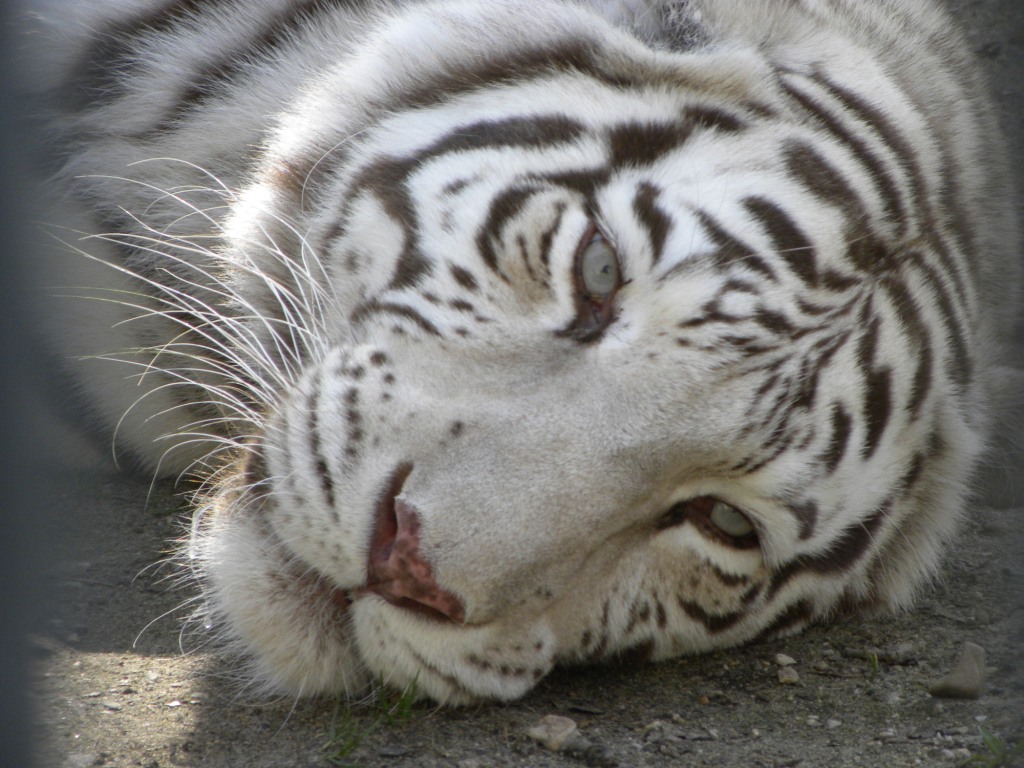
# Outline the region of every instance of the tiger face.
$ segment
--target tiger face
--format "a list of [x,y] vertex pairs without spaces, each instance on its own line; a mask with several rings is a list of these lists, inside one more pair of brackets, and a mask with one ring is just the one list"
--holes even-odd
[[[927,169],[901,166],[887,155],[925,135],[878,64],[857,59],[857,81],[839,67],[775,66],[754,52],[658,51],[585,11],[541,3],[527,18],[512,5],[440,5],[401,16],[291,106],[251,186],[240,196],[227,222],[227,284],[247,304],[235,323],[249,375],[263,419],[197,523],[192,552],[202,571],[211,616],[271,688],[303,694],[357,688],[375,676],[450,703],[521,696],[556,664],[631,656],[658,659],[791,632],[844,606],[906,604],[952,526],[976,444],[963,369],[971,307],[945,303],[945,279],[909,265],[942,246],[909,190]],[[889,89],[864,89],[863,79],[875,78]]]
[[1003,189],[984,93],[947,18],[925,0],[787,3],[778,0],[379,2],[53,3],[48,14],[61,39],[45,72],[55,103],[56,178],[83,239],[52,270],[101,301],[51,309],[54,344],[77,364],[78,386],[127,452],[167,474],[193,468],[205,480],[184,554],[204,593],[197,623],[242,659],[252,687],[297,695],[359,690],[374,678],[449,703],[520,697],[557,664],[694,653],[780,635],[854,607],[904,607],[931,573],[964,505],[970,472],[984,441],[995,332],[1011,306],[1012,199]]

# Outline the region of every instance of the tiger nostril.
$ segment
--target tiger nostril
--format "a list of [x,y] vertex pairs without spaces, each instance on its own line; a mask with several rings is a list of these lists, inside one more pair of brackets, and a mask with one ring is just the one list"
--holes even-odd
[[365,590],[381,597],[391,604],[431,618],[461,622],[465,619],[465,609],[460,599],[440,586],[434,578],[432,567],[419,551],[421,526],[420,515],[413,505],[397,498],[412,469],[412,464],[403,463],[394,471],[388,484],[378,499],[376,520],[367,562],[367,584]]

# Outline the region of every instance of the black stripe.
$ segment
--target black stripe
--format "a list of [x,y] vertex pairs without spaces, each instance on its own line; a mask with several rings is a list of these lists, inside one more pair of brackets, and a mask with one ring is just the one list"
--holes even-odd
[[908,255],[908,260],[919,269],[933,290],[936,297],[939,311],[947,332],[947,347],[952,355],[949,375],[959,388],[965,388],[973,376],[973,368],[972,357],[968,349],[963,330],[958,321],[953,303],[948,294],[947,290],[935,268],[929,264],[923,255],[915,251]]
[[749,475],[756,473],[777,459],[789,450],[793,441],[794,435],[786,429],[778,428],[761,447],[766,452],[759,456],[750,456],[735,466],[734,470]]
[[871,234],[864,234],[864,236],[849,238],[845,256],[857,269],[872,274],[878,274],[892,269],[896,264],[894,253],[888,244]]
[[[683,109],[683,120],[703,130],[716,130],[727,133],[736,133],[745,127],[743,120],[739,117],[722,111],[717,108],[706,106],[689,106]],[[753,110],[762,114],[760,110]]]
[[613,168],[648,166],[656,162],[665,155],[681,147],[689,138],[692,133],[692,126],[663,123],[628,123],[614,127],[611,131],[609,137],[610,163]]
[[672,225],[672,220],[657,203],[657,198],[661,191],[656,187],[648,182],[644,182],[639,185],[633,201],[633,211],[641,223],[645,226],[648,231],[652,247],[652,263],[656,264],[662,256],[667,238]]
[[925,185],[914,148],[906,138],[884,114],[881,110],[869,103],[861,96],[831,80],[823,73],[819,72],[813,78],[827,89],[847,111],[853,114],[882,138],[883,142],[889,146],[900,160],[900,167],[907,173],[912,191],[913,201],[919,210],[924,210],[927,205],[927,196],[925,192]]
[[797,392],[793,402],[794,407],[802,408],[809,411],[813,408],[816,401],[818,385],[822,371],[827,367],[838,350],[844,343],[846,337],[826,339],[824,344],[816,344],[809,355],[802,360],[800,374],[797,380]]
[[498,253],[494,243],[501,240],[502,232],[508,221],[521,213],[527,202],[537,191],[535,187],[512,187],[504,190],[491,201],[486,219],[479,232],[476,239],[477,248],[484,263],[490,270],[508,282],[508,278],[500,268]]
[[373,315],[380,314],[388,314],[410,320],[427,333],[437,336],[441,335],[437,327],[416,310],[406,305],[370,300],[359,305],[350,315],[349,320],[354,324],[360,322]]
[[[776,276],[768,263],[741,241],[731,235],[709,214],[697,209],[694,213],[705,232],[707,236],[716,247],[716,251],[711,257],[714,264],[720,268],[727,269],[737,264],[741,264],[755,272],[759,273],[772,280],[776,280]],[[661,280],[667,279],[676,271],[675,267],[663,276]]]
[[917,415],[931,388],[933,358],[929,333],[922,319],[919,307],[903,281],[894,277],[881,280],[881,285],[888,295],[900,318],[902,330],[917,348],[918,358],[909,398],[906,406],[912,417]]
[[834,402],[832,406],[831,423],[831,437],[829,446],[819,458],[823,463],[826,473],[831,474],[835,471],[845,454],[851,433],[852,423],[851,418],[839,403]]
[[717,615],[710,614],[697,604],[686,600],[681,596],[677,596],[677,604],[689,618],[700,623],[713,635],[727,630],[747,616],[747,611],[741,611]]
[[789,508],[798,522],[800,527],[799,539],[803,541],[808,539],[812,536],[817,524],[819,513],[819,509],[817,503],[809,499],[790,504]]
[[559,202],[556,206],[556,213],[555,218],[550,227],[541,234],[540,241],[540,261],[544,268],[547,276],[550,277],[550,269],[549,269],[552,245],[555,235],[559,230],[567,208],[565,203]]
[[766,640],[791,633],[811,621],[814,616],[814,605],[808,600],[800,600],[785,609],[775,617],[772,622],[759,632],[754,641]]
[[342,220],[347,222],[350,208],[364,191],[373,194],[390,218],[403,229],[403,245],[390,286],[393,290],[416,286],[423,277],[432,271],[432,263],[420,252],[417,223],[414,208],[406,183],[407,178],[416,165],[415,161],[389,159],[372,163],[360,171],[347,198],[346,208],[342,215]]
[[820,104],[816,100],[793,87],[792,83],[783,81],[783,87],[791,97],[818,119],[827,130],[836,136],[853,154],[874,180],[886,211],[886,218],[901,233],[905,231],[905,223],[906,209],[897,186],[885,168],[883,163],[871,150],[865,141],[842,125],[832,113],[831,109]]
[[797,332],[796,328],[784,314],[761,307],[752,318],[756,323],[774,335],[791,337],[795,338],[803,334]]
[[805,284],[814,285],[818,282],[815,249],[810,241],[789,215],[773,202],[761,197],[748,197],[742,200],[742,205],[761,225],[771,238],[774,250],[787,264],[790,270]]
[[887,501],[860,523],[853,524],[840,534],[825,551],[811,555],[805,555],[798,557],[773,574],[767,593],[767,599],[771,600],[793,577],[808,572],[820,575],[828,575],[847,571],[862,559],[874,541],[875,535],[889,512],[891,501]]
[[846,220],[852,224],[861,224],[867,220],[866,210],[859,196],[847,182],[842,173],[837,170],[809,145],[801,141],[790,140],[785,145],[782,154],[788,173],[792,176],[809,192],[823,202],[843,210]]
[[[404,229],[403,251],[390,287],[398,289],[415,286],[432,268],[430,261],[420,252],[417,220],[407,184],[408,178],[425,163],[448,154],[484,148],[516,147],[523,148],[549,147],[573,141],[582,135],[584,130],[581,125],[567,118],[549,115],[536,117],[477,122],[455,127],[446,135],[408,158],[385,158],[372,163],[362,169],[354,183],[349,197],[354,200],[363,190],[372,192],[384,207],[386,213]],[[518,210],[510,204],[518,196],[524,196],[532,190],[527,187],[507,191],[492,203],[490,218],[478,240],[483,259],[493,269],[497,270],[497,257],[486,236],[486,232],[494,232]]]
[[330,471],[325,458],[322,453],[319,426],[320,397],[322,392],[322,381],[319,376],[315,382],[315,388],[310,394],[306,404],[309,411],[306,429],[308,434],[310,454],[320,482],[320,486],[323,493],[328,507],[331,511],[333,517],[338,523],[338,515],[335,505],[334,488]]
[[888,425],[892,409],[892,371],[888,368],[867,371],[865,375],[866,387],[863,406],[866,423],[866,433],[861,452],[862,457],[866,459],[871,457],[877,449],[884,431]]
[[583,137],[587,131],[581,123],[561,115],[543,115],[539,116],[507,118],[500,120],[484,120],[469,124],[453,127],[449,134],[417,154],[419,163],[448,154],[483,149],[506,148],[546,148],[574,142]]
[[454,264],[449,265],[450,272],[457,284],[466,289],[475,292],[479,290],[479,286],[475,277],[468,271],[462,267]]
[[[584,38],[545,48],[524,49],[499,58],[480,58],[476,67],[448,67],[422,75],[410,91],[396,90],[391,99],[381,99],[373,105],[381,115],[400,108],[405,111],[431,106],[465,93],[478,91],[485,86],[519,83],[561,72],[578,72],[614,88],[639,87],[657,80],[655,76],[639,79],[632,74],[614,73],[594,54],[602,48],[591,40]],[[317,171],[326,176],[332,175],[339,160],[328,154],[317,166]]]
[[856,357],[858,366],[863,372],[865,384],[864,399],[862,407],[866,426],[864,443],[860,454],[865,458],[872,456],[877,449],[882,435],[888,423],[892,408],[891,379],[891,371],[888,367],[875,368],[875,358],[881,330],[881,320],[875,313],[870,304],[865,304],[862,310],[860,324],[864,327],[857,344]]
[[606,183],[610,177],[610,170],[606,168],[594,168],[596,169],[564,172],[533,174],[528,178],[541,184],[548,184],[563,187],[575,191],[589,201],[593,200],[596,189],[601,185]]
[[857,115],[859,119],[871,127],[898,156],[910,182],[912,196],[923,232],[953,283],[958,302],[963,303],[966,298],[966,289],[959,269],[942,236],[942,229],[937,223],[938,219],[931,207],[927,193],[927,185],[914,147],[911,143],[886,116],[882,111],[866,101],[859,95],[819,74],[816,79],[834,95],[847,110]]
[[[364,436],[362,416],[357,409],[359,398],[359,390],[355,387],[350,387],[346,392],[344,397],[346,422],[347,426],[346,435],[346,454],[351,458],[355,458],[358,454],[358,445],[362,440]],[[348,372],[350,377],[357,380],[366,374],[360,367]]]

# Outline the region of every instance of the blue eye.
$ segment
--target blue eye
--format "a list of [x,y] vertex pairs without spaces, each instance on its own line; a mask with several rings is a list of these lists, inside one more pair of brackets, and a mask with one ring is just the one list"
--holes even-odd
[[580,240],[574,257],[573,270],[576,314],[572,323],[556,333],[583,343],[595,342],[616,318],[616,296],[624,283],[618,255],[612,244],[600,233],[595,225],[591,224]]
[[746,515],[730,505],[716,500],[709,514],[709,521],[727,535],[737,538],[748,536],[754,532],[754,527]]
[[589,242],[579,253],[578,271],[581,287],[590,298],[599,300],[610,296],[619,288],[621,280],[617,254],[608,241],[599,233],[595,233]]

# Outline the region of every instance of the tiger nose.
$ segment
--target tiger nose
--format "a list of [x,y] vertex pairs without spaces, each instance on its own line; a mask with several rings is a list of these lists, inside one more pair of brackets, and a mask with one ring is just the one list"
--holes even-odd
[[378,518],[368,558],[368,578],[366,591],[379,595],[392,605],[436,619],[464,622],[465,606],[458,597],[444,589],[436,582],[431,565],[420,552],[421,519],[413,505],[393,497],[383,500],[378,509]]

